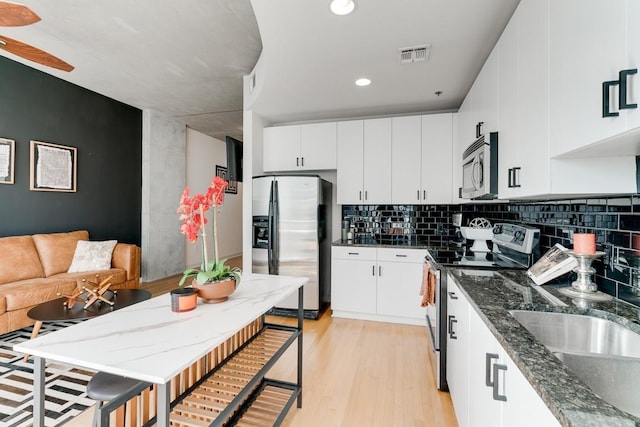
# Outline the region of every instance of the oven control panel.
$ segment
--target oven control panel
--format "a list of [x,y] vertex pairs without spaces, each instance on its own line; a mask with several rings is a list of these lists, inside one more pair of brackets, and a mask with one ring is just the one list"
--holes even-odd
[[499,246],[501,246],[509,248],[525,254],[531,254],[535,246],[539,240],[540,231],[536,228],[522,225],[503,223],[496,223],[493,228],[493,237],[492,241]]

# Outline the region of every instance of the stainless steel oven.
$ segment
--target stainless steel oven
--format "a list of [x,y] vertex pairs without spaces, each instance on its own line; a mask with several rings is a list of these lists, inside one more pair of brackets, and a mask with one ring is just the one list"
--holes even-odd
[[445,391],[449,391],[446,382],[446,352],[443,346],[446,346],[446,332],[441,325],[444,325],[446,320],[446,298],[442,298],[441,295],[446,295],[446,273],[441,266],[436,263],[432,256],[428,253],[425,258],[425,262],[429,267],[428,271],[435,276],[436,289],[435,296],[435,305],[428,305],[426,309],[426,318],[429,335],[429,359],[437,389]]

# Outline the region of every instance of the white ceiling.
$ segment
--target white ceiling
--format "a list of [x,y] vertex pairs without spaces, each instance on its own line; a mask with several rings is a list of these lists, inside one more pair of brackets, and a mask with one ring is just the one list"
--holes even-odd
[[223,140],[226,134],[242,140],[242,78],[252,70],[260,54],[261,42],[252,8],[248,0],[35,0],[14,0],[30,7],[42,20],[29,26],[0,28],[0,34],[22,41],[44,50],[70,63],[76,68],[68,73],[35,64],[0,50],[0,54],[99,93],[139,108],[156,110],[178,118],[194,129]]
[[[263,80],[263,87],[256,86],[257,94],[247,97],[245,105],[273,123],[278,123],[349,117],[399,114],[418,112],[457,110],[483,64],[520,0],[355,0],[357,5],[353,13],[346,16],[335,16],[329,12],[329,0],[251,0],[262,37],[263,51],[256,73],[264,73],[255,80]],[[404,65],[399,64],[398,49],[431,43],[431,52],[429,61]],[[355,78],[368,76],[373,82],[368,88],[354,86]],[[434,95],[436,91],[443,91],[441,96]]]
[[[242,78],[251,72],[262,51],[259,68],[261,87],[247,98],[245,105],[274,123],[447,110],[456,110],[520,0],[357,0],[356,12],[339,18],[329,12],[329,0],[54,0],[26,0],[19,2],[28,6],[43,19],[29,26],[0,28],[0,34],[28,43],[61,58],[76,68],[68,73],[31,63],[0,49],[0,54],[86,88],[139,108],[156,110],[178,118],[194,129],[220,139],[229,134],[242,141]],[[398,65],[397,48],[431,43],[431,54],[428,62]],[[352,82],[361,75],[369,76],[374,82],[367,88],[357,88]],[[433,93],[439,90],[444,93],[438,97]]]

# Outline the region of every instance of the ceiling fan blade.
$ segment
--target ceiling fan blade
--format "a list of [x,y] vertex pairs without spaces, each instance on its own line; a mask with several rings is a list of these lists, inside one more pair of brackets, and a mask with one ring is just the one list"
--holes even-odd
[[41,20],[41,18],[29,8],[24,5],[12,2],[0,1],[0,26],[23,26],[35,23]]
[[18,56],[37,63],[64,71],[68,72],[72,71],[74,67],[62,60],[42,50],[22,42],[0,35],[0,48]]

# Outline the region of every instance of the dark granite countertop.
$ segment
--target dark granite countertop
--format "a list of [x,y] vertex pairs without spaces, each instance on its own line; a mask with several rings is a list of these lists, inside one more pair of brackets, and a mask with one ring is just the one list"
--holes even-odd
[[391,244],[383,244],[379,243],[373,238],[356,238],[352,240],[336,240],[332,242],[332,246],[357,247],[369,247],[392,248],[415,249],[426,249],[430,247],[429,245],[421,244],[414,240],[399,240],[398,242]]
[[543,286],[548,291],[569,306],[565,307],[552,305],[529,285],[533,284],[523,271],[507,270],[494,271],[490,275],[485,269],[484,274],[478,275],[478,271],[461,268],[448,268],[475,310],[484,321],[490,330],[563,426],[580,427],[593,427],[640,426],[640,419],[619,410],[598,397],[578,377],[573,374],[541,343],[509,314],[508,310],[517,309],[560,312],[595,316],[614,321],[640,333],[640,309],[619,299],[603,302],[573,300],[557,291],[568,284]]

